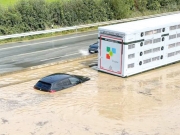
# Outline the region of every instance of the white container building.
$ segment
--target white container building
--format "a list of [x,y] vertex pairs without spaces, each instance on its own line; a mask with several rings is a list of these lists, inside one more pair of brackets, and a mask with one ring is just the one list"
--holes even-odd
[[112,25],[100,27],[98,29],[99,34],[98,35],[99,46],[98,61],[98,70],[105,72],[123,77],[129,76],[135,74],[152,69],[158,67],[175,62],[180,60],[180,13],[176,14],[159,17],[141,20],[130,22]]

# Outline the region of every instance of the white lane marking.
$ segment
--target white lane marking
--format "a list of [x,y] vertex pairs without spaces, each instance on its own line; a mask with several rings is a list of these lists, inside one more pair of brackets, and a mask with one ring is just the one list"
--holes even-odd
[[[33,54],[37,53],[42,52],[50,51],[58,49],[63,49],[68,47],[70,46],[65,46],[61,47],[58,47],[50,49],[43,50],[41,51],[37,51],[28,53],[24,53],[22,54],[9,56],[8,59],[9,57],[13,57],[18,56],[16,57],[21,56],[32,54]],[[78,47],[80,45],[84,45],[84,43],[82,44],[78,44]],[[7,58],[6,56],[5,58]]]
[[66,57],[78,54],[81,54],[79,53],[75,53],[66,55],[63,56],[55,57],[47,59],[39,60],[43,62],[44,61],[53,60],[54,59]]
[[[11,56],[9,57],[20,56],[26,55],[33,54],[41,52],[52,51],[53,50],[62,49],[70,47],[71,46],[65,46],[61,47],[58,47],[50,49],[42,50],[43,51],[38,51],[27,53],[16,55]],[[78,44],[78,46],[79,46],[84,45],[84,43],[82,44]],[[77,47],[77,46],[73,46],[73,47]]]
[[[40,52],[52,51],[52,50],[56,50],[56,49],[64,49],[64,48],[67,48],[68,46],[58,47],[58,48],[47,49],[48,50],[36,51],[36,52],[24,53],[24,54],[19,54],[19,55],[12,55],[12,56],[5,57],[3,59],[7,59],[7,58],[14,58],[19,56],[25,56],[25,55],[29,55],[29,54],[36,54],[36,53],[40,53]],[[15,61],[14,59],[11,60]],[[1,58],[2,59],[2,58]]]
[[33,54],[41,52],[51,51],[54,50],[67,48],[69,46],[62,46],[64,47],[59,47],[50,49],[42,50],[43,51],[38,51],[27,53],[16,55],[11,56],[9,57],[20,56],[26,55]]
[[40,44],[47,43],[51,42],[64,40],[71,39],[75,38],[88,36],[98,34],[96,33],[92,33],[94,34],[89,34],[80,36],[76,36],[67,38],[60,39],[47,41],[45,42],[40,42],[32,44],[29,44],[17,46],[5,48],[0,49],[0,52],[2,50],[6,50],[14,48],[18,48],[28,46],[32,45],[30,46]]
[[[50,51],[58,49],[62,49],[70,47],[68,46],[62,46],[64,47],[60,47],[49,49],[44,50],[40,51],[33,52],[27,53],[17,55],[7,56],[9,57],[0,58],[3,59],[12,58],[13,57],[14,58],[19,56],[23,56],[31,54],[34,54],[42,52]],[[84,43],[82,44],[78,44],[78,46],[79,46],[84,45]],[[83,55],[84,55],[81,51],[80,53]],[[12,61],[15,61],[13,58]],[[73,47],[77,47],[77,46],[73,46]]]

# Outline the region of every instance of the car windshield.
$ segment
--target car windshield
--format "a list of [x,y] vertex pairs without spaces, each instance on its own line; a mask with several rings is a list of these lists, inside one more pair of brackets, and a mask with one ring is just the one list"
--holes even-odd
[[49,91],[51,87],[51,84],[44,82],[40,81],[39,80],[35,86],[37,89],[44,91]]
[[97,48],[99,46],[97,45],[99,44],[95,43],[91,45],[90,46],[90,47]]
[[98,45],[98,42],[96,42],[92,45]]

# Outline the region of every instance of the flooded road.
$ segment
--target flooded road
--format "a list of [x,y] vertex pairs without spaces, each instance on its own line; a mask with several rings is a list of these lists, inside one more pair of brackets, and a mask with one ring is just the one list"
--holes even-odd
[[71,88],[51,94],[37,91],[33,89],[33,85],[38,81],[35,80],[2,88],[0,90],[0,135],[179,135],[180,133],[180,67],[180,63],[164,67],[126,78],[123,78],[95,71],[94,69],[84,68],[80,70],[76,70],[69,73],[88,76],[92,79],[87,82]]

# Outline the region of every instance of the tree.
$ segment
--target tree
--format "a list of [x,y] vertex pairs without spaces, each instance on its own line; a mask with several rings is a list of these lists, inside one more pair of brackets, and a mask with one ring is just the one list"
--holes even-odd
[[147,8],[147,0],[135,0],[135,5],[137,9],[141,12],[145,11]]
[[157,0],[148,0],[147,7],[148,9],[152,10],[156,10],[160,9],[161,6],[159,1]]
[[113,11],[115,19],[121,19],[127,17],[131,12],[132,5],[134,5],[134,2],[131,0],[126,1],[122,0],[105,0],[105,1],[109,6],[111,9],[111,11]]

